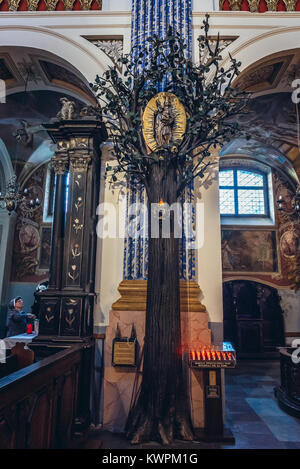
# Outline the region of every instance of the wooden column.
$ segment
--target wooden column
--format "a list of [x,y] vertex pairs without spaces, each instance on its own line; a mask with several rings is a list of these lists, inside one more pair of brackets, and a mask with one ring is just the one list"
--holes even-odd
[[56,187],[50,271],[50,282],[48,290],[38,293],[40,326],[39,335],[32,345],[50,342],[81,342],[92,336],[93,328],[93,318],[96,238],[96,210],[98,202],[100,172],[100,165],[99,146],[105,137],[105,132],[100,121],[95,118],[88,119],[55,121],[55,123],[44,125],[52,139],[57,145],[57,150],[53,159],[53,163],[56,173]]

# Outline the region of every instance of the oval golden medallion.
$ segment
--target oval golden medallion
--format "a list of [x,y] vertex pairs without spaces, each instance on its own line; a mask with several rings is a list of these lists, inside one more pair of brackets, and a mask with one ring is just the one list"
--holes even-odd
[[178,142],[182,141],[186,128],[186,113],[184,107],[175,94],[167,92],[160,92],[149,101],[145,109],[143,116],[143,134],[145,142],[151,151],[157,151],[165,145],[169,145],[173,142]]

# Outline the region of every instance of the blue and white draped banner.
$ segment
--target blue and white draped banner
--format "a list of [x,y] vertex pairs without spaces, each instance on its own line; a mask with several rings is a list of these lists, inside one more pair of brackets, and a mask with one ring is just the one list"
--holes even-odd
[[[155,34],[165,38],[170,25],[186,40],[187,47],[186,51],[188,58],[192,55],[191,0],[132,0],[132,20],[131,41],[132,49],[136,50],[140,45],[143,51],[147,51],[147,38]],[[138,188],[133,178],[127,187],[127,209],[126,214],[127,228],[125,240],[124,261],[124,278],[130,280],[147,279],[148,266],[147,215],[140,208],[146,204],[146,193],[144,189]],[[180,249],[180,275],[183,280],[191,280],[195,278],[195,250],[190,248],[185,235],[192,230],[187,228],[188,224],[195,234],[195,214],[194,210],[188,215],[183,212],[183,234]],[[194,205],[193,183],[186,190],[181,202],[186,202]],[[160,92],[165,88],[163,82]]]

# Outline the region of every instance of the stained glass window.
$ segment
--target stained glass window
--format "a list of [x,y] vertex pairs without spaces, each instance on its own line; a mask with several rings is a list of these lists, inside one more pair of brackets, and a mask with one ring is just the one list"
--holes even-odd
[[267,178],[265,174],[254,172],[249,170],[235,169],[230,170],[225,169],[220,171],[219,175],[220,195],[220,211],[221,215],[262,216],[268,216],[269,213],[268,202]]

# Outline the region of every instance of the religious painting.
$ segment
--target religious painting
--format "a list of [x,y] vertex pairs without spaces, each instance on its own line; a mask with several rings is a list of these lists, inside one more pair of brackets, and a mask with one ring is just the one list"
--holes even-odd
[[45,180],[46,165],[43,165],[35,171],[27,181],[26,186],[29,192],[31,198],[40,198],[41,204],[31,208],[30,204],[20,203],[16,211],[17,215],[17,219],[13,244],[13,256],[11,276],[12,281],[32,282],[37,283],[45,278],[45,273],[38,272],[39,266],[39,253],[41,245],[41,226],[43,218],[43,191]]
[[278,269],[277,264],[276,235],[275,231],[259,230],[222,230],[222,263],[223,271],[259,273],[264,272],[276,272]]
[[31,224],[23,224],[20,229],[19,232],[19,238],[20,248],[19,253],[22,254],[27,254],[31,253],[36,250],[39,246],[39,242],[40,238],[38,229],[33,225]]
[[39,264],[39,269],[42,270],[49,270],[50,261],[51,239],[51,226],[43,226],[41,229],[40,239],[41,237],[40,243]]
[[285,231],[284,231],[280,238],[280,251],[283,256],[287,259],[294,259],[299,252],[300,244],[300,237],[299,228],[300,227],[293,224]]

